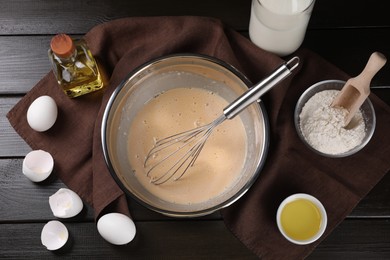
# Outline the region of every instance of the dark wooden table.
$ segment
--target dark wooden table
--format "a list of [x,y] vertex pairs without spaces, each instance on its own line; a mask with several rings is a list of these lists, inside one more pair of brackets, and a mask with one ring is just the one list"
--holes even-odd
[[[172,259],[193,258],[250,259],[256,257],[228,231],[218,213],[203,218],[184,220],[174,220],[152,212],[132,201],[131,208],[138,232],[134,242],[122,247],[110,245],[101,238],[96,229],[92,209],[87,206],[83,213],[73,221],[64,221],[71,235],[72,246],[67,250],[54,253],[46,250],[41,244],[40,233],[44,224],[54,218],[49,208],[48,197],[65,185],[58,179],[48,184],[34,184],[21,173],[23,157],[31,150],[10,126],[5,116],[12,106],[50,70],[47,54],[48,43],[53,35],[60,32],[81,36],[94,26],[103,22],[122,17],[170,15],[195,15],[217,17],[247,37],[251,0],[208,0],[186,1],[134,0],[130,1],[116,0],[73,1],[65,0],[41,0],[37,1],[15,0],[0,0],[0,258],[38,259],[60,257],[77,258],[161,258]],[[383,0],[363,1],[317,0],[303,45],[319,54],[351,75],[358,75],[372,51],[381,51],[390,59],[390,2]],[[390,175],[388,174],[359,204],[355,209],[313,253],[309,259],[390,259]],[[386,65],[373,81],[374,86],[390,86],[390,65]],[[390,89],[374,89],[375,93],[390,105]]]

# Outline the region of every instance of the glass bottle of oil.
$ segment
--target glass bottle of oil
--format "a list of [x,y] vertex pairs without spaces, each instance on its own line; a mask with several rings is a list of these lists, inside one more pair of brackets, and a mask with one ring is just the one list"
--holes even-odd
[[85,41],[81,39],[79,40],[74,40],[69,36],[65,34],[58,34],[52,38],[48,52],[49,58],[51,62],[53,71],[58,83],[65,93],[68,96],[72,98],[96,91],[104,87],[102,76],[99,70],[98,66]]

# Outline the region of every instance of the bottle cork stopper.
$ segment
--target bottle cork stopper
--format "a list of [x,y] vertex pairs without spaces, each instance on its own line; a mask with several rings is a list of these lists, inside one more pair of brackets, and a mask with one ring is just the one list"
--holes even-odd
[[58,34],[52,38],[50,45],[51,49],[55,55],[56,55],[61,58],[67,58],[71,56],[74,52],[75,48],[73,41],[69,35],[65,34]]

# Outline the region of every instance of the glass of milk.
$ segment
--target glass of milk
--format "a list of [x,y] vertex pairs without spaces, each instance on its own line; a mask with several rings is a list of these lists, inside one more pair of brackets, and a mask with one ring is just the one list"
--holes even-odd
[[264,50],[272,52],[280,56],[288,55],[297,50],[303,41],[307,27],[315,1],[316,0],[252,0],[251,14],[249,28],[249,35],[252,42]]

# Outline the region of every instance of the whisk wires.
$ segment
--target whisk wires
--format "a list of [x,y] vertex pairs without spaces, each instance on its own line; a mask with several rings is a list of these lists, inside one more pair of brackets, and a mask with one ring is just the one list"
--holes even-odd
[[157,141],[146,157],[144,164],[144,168],[146,169],[146,174],[150,179],[153,184],[158,185],[163,184],[172,179],[175,181],[180,179],[188,170],[188,169],[194,165],[207,140],[213,131],[213,129],[227,118],[223,115],[221,116],[209,124],[202,126],[177,134],[165,138]]

